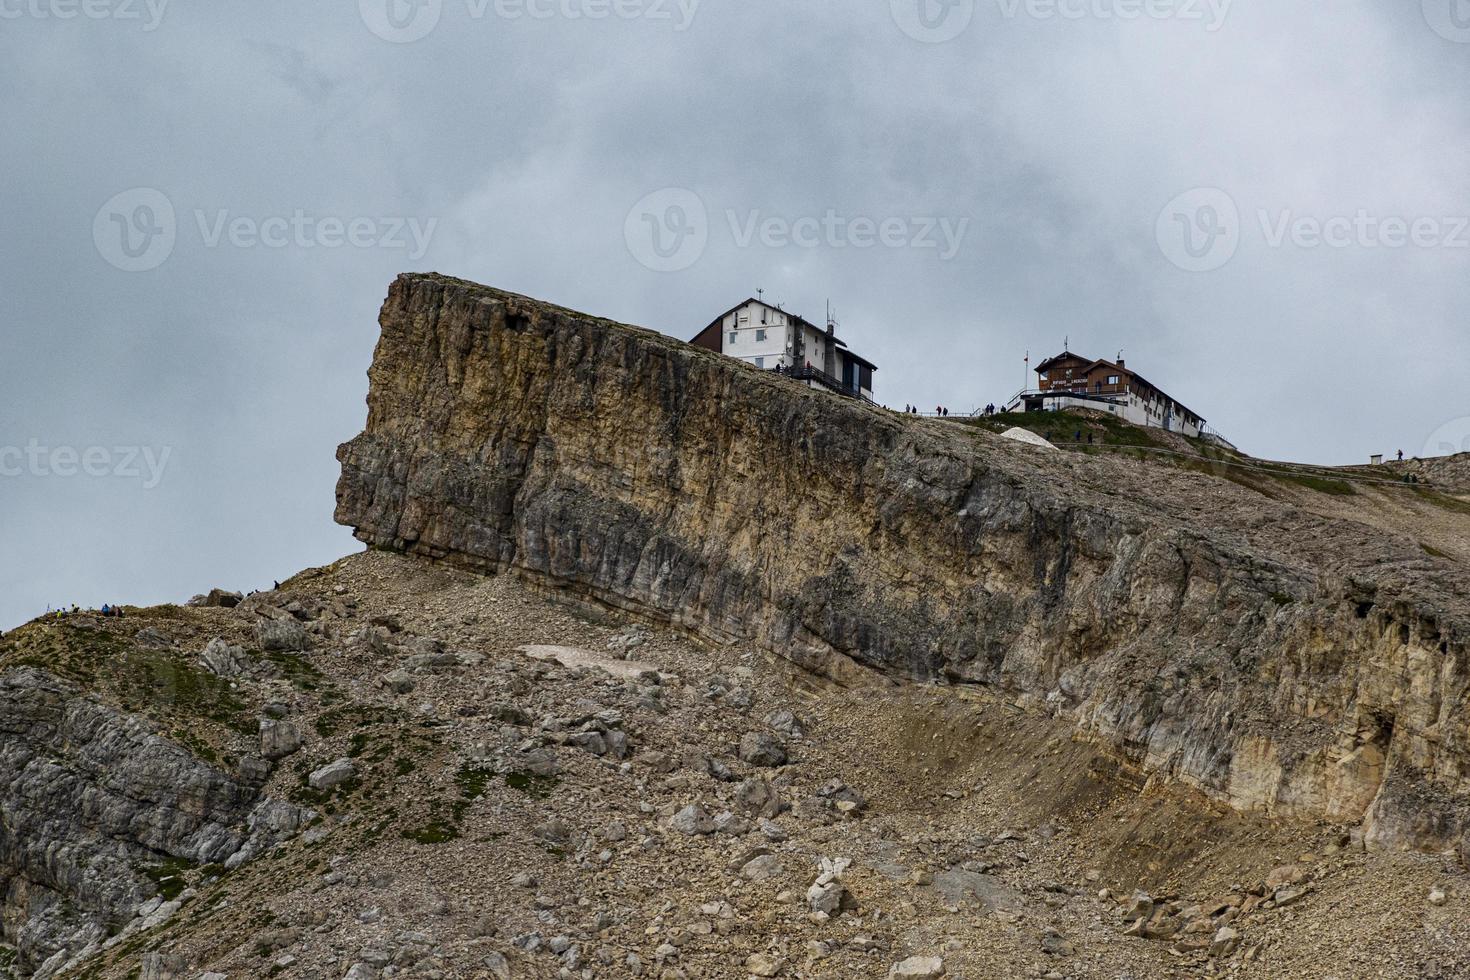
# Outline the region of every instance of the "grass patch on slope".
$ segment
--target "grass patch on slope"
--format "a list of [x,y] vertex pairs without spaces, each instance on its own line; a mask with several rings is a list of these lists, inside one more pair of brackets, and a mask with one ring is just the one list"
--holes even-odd
[[198,667],[194,653],[176,649],[143,647],[107,629],[64,620],[36,622],[15,630],[0,641],[0,670],[33,666],[85,691],[106,696],[123,712],[143,715],[167,730],[192,732],[196,741],[204,737],[199,725],[252,736],[256,730],[254,714],[226,680]]

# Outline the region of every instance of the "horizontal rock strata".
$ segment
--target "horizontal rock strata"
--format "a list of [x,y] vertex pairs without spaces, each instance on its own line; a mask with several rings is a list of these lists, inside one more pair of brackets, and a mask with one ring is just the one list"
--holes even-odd
[[952,423],[916,420],[819,392],[668,338],[481,286],[429,274],[397,279],[383,308],[365,432],[342,447],[337,517],[363,541],[489,571],[511,569],[607,603],[639,609],[715,640],[755,645],[842,680],[865,676],[986,686],[1064,716],[1143,773],[1182,781],[1232,806],[1363,824],[1370,843],[1435,849],[1458,845],[1467,823],[1467,601],[1462,569],[1428,560],[1416,544],[1358,522],[1324,519],[1225,480],[1168,466],[1042,451]]

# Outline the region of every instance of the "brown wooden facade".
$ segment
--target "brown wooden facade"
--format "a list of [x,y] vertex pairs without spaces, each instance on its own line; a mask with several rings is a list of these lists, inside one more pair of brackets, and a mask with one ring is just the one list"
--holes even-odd
[[1042,362],[1037,368],[1039,391],[1055,394],[1069,393],[1097,397],[1134,395],[1150,408],[1200,427],[1205,425],[1204,419],[1140,375],[1128,369],[1124,360],[1093,359],[1068,351]]

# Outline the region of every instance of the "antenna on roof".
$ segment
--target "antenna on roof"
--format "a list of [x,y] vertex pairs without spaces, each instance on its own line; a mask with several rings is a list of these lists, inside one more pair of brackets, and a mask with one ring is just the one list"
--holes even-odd
[[758,287],[757,294],[758,300],[763,302],[763,296],[764,290]]
[[1070,351],[1070,346],[1069,335],[1064,338],[1064,353]]
[[1123,359],[1123,351],[1124,350],[1120,349],[1117,354],[1116,361],[1121,362]]

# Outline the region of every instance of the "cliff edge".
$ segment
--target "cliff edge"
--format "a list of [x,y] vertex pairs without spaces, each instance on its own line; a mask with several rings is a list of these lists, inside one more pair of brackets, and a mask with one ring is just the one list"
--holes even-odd
[[1360,825],[1370,845],[1434,850],[1459,846],[1470,813],[1466,697],[1470,605],[1461,554],[1470,519],[1454,507],[1439,516],[1463,542],[1442,552],[1373,521],[1331,517],[1211,473],[1133,460],[1041,451],[953,422],[914,419],[832,396],[659,335],[482,286],[428,273],[396,280],[382,309],[365,432],[341,447],[337,518],[370,546],[418,554],[483,571],[509,571],[685,628],[714,642],[756,646],[838,680],[980,685],[1034,711],[1055,714],[1140,774],[1180,781],[1236,808]]

